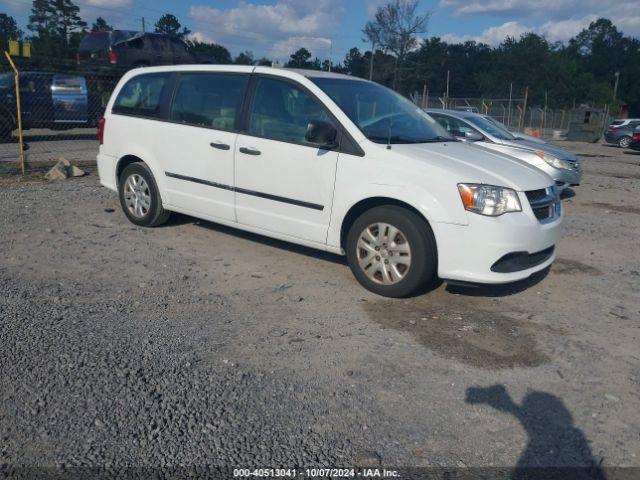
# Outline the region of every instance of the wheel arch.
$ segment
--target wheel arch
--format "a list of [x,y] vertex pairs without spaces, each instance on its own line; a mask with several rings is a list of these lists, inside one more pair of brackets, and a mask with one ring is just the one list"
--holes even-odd
[[121,174],[127,166],[133,163],[142,163],[146,164],[146,162],[141,158],[135,155],[131,154],[127,154],[120,158],[117,163],[115,172],[116,180],[116,185],[119,185],[120,178]]
[[373,208],[390,205],[401,207],[406,209],[416,214],[430,227],[430,223],[423,213],[408,203],[394,198],[382,196],[376,196],[363,199],[351,206],[342,220],[340,231],[340,248],[344,250],[349,230],[357,218],[363,213]]

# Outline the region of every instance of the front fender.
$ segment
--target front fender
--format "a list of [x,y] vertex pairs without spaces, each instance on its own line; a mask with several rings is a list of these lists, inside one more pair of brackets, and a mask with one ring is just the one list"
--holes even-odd
[[369,200],[377,202],[380,198],[389,199],[407,204],[415,209],[430,223],[450,223],[460,225],[467,225],[468,221],[455,185],[448,189],[442,186],[436,187],[432,190],[427,187],[419,187],[414,185],[369,183],[356,185],[352,184],[342,184],[336,180],[336,188],[330,224],[327,237],[327,245],[331,248],[341,248],[341,239],[342,225],[351,209],[361,202]]

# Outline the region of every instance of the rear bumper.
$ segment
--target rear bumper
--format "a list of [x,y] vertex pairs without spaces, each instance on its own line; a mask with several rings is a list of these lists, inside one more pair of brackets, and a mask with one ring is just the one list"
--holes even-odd
[[[523,212],[511,213],[496,217],[488,217],[468,213],[469,225],[435,223],[431,225],[435,235],[438,249],[438,274],[440,278],[462,282],[493,284],[509,283],[528,278],[533,274],[548,267],[555,259],[555,246],[560,236],[564,212],[556,219],[547,223],[542,223],[536,219],[528,203],[523,203]],[[506,256],[514,253],[519,255],[518,263],[509,265],[504,271],[495,271],[496,267]]]
[[98,153],[97,158],[97,165],[100,182],[104,187],[117,192],[116,172],[117,158],[102,153]]

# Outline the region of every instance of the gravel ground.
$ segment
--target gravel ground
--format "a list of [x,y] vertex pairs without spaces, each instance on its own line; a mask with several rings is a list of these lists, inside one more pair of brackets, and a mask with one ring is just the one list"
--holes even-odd
[[34,177],[24,181],[0,176],[0,466],[60,466],[347,466],[380,463],[387,466],[505,466],[590,465],[640,467],[639,331],[640,307],[640,156],[604,146],[562,143],[581,154],[586,170],[584,184],[565,200],[566,226],[554,267],[527,282],[505,287],[466,289],[442,285],[430,293],[408,300],[388,300],[360,288],[341,258],[181,216],[160,229],[140,229],[127,222],[118,205],[116,195],[100,187],[95,172],[83,178],[48,184]]

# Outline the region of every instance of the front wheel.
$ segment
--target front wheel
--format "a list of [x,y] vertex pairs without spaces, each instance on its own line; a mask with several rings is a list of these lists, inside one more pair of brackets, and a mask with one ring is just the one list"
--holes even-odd
[[349,230],[346,245],[348,263],[355,277],[365,288],[377,294],[387,297],[405,297],[415,293],[435,280],[437,271],[437,250],[434,236],[427,222],[416,213],[402,207],[389,205],[377,207],[367,211],[357,218]]
[[628,136],[624,136],[620,138],[618,142],[619,147],[624,148],[628,148],[631,142],[631,138]]
[[125,168],[120,176],[118,188],[121,206],[125,214],[131,222],[139,226],[152,227],[158,226],[166,222],[170,215],[170,211],[164,210],[159,192],[153,176],[147,165],[143,163],[132,163]]

